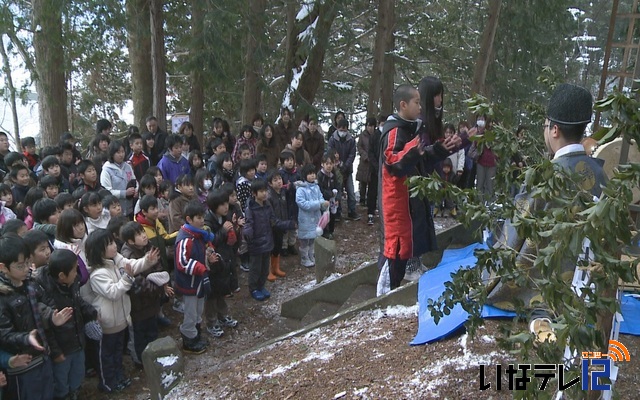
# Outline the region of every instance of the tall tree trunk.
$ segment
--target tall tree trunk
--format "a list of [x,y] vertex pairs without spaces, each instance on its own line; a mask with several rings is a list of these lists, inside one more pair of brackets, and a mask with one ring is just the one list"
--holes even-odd
[[33,16],[33,26],[36,27],[33,37],[33,43],[35,58],[35,64],[38,77],[36,81],[36,87],[38,95],[38,105],[42,142],[45,146],[57,144],[63,132],[68,131],[67,107],[67,97],[66,82],[64,70],[64,59],[62,29],[62,9],[64,2],[60,0],[32,0]]
[[150,5],[151,43],[152,74],[153,76],[153,113],[158,120],[158,125],[160,129],[167,131],[166,122],[167,118],[166,105],[166,77],[164,31],[163,25],[164,21],[163,12],[163,0],[151,0]]
[[190,50],[193,54],[192,59],[192,68],[190,76],[191,82],[191,92],[190,121],[194,127],[194,132],[204,151],[204,87],[202,69],[202,65],[198,57],[204,50],[202,39],[204,30],[204,13],[201,0],[192,0],[191,5],[191,19],[192,23],[191,30],[191,46]]
[[285,1],[284,5],[286,13],[286,34],[285,59],[284,70],[285,82],[290,83],[293,75],[293,66],[296,66],[295,59],[298,45],[297,42],[297,37],[298,31],[297,27],[296,14],[297,1]]
[[471,89],[471,94],[485,94],[485,82],[488,68],[491,62],[491,56],[493,52],[493,46],[496,32],[498,25],[502,0],[489,0],[488,18],[484,27],[481,42],[480,50],[476,61]]
[[314,31],[315,43],[308,51],[308,55],[305,59],[301,54],[296,53],[294,60],[294,66],[291,70],[295,69],[300,70],[304,65],[304,70],[301,75],[297,87],[290,80],[290,103],[298,113],[299,117],[306,113],[310,113],[314,111],[313,104],[318,89],[321,82],[324,59],[329,42],[329,38],[332,24],[337,15],[339,6],[337,0],[328,0],[323,3],[316,3],[316,8],[309,18],[311,24],[317,15],[318,20]]
[[3,62],[3,70],[5,77],[5,83],[9,91],[10,103],[10,108],[11,106],[14,134],[14,138],[16,145],[17,151],[20,151],[20,131],[17,111],[16,90],[12,78],[10,62],[4,44],[3,35],[0,35],[0,56],[2,56]]
[[393,88],[393,75],[388,75],[384,73],[385,65],[387,58],[392,59],[392,57],[386,53],[392,49],[388,44],[393,42],[393,35],[395,28],[395,17],[394,13],[395,9],[395,0],[378,0],[378,16],[376,28],[376,35],[374,47],[373,61],[367,106],[367,112],[369,116],[377,116],[381,107],[380,102],[383,91],[383,86],[388,86],[388,81]]
[[264,56],[266,0],[249,0],[246,20],[248,25],[247,28],[245,64],[243,105],[242,119],[243,123],[252,124],[250,120],[254,114],[261,110],[262,91],[261,78],[261,62]]
[[385,52],[381,86],[380,110],[382,114],[389,115],[393,113],[393,98],[395,71],[395,58],[391,53],[395,47],[395,34],[394,36],[396,22],[395,11],[395,0],[394,3],[388,6],[387,14],[385,17],[390,28],[386,31],[385,38]]
[[132,91],[132,97],[134,112],[134,122],[143,132],[145,129],[145,119],[153,113],[153,94],[152,77],[151,54],[151,37],[149,0],[126,0],[127,38],[127,44],[129,55],[131,71]]

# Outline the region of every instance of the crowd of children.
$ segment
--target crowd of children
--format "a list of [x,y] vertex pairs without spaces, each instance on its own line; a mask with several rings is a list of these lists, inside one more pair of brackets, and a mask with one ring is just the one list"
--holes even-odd
[[[172,299],[173,309],[184,314],[179,328],[185,352],[204,353],[209,343],[206,336],[219,337],[239,323],[230,314],[227,299],[240,290],[238,269],[248,272],[248,289],[252,298],[261,302],[271,297],[265,283],[287,276],[281,266],[281,257],[299,254],[301,267],[315,266],[314,241],[319,234],[332,241],[344,188],[348,194],[348,217],[357,220],[352,176],[356,145],[343,119],[327,146],[316,120],[305,120],[297,130],[287,109],[277,126],[266,124],[259,114],[234,137],[227,122],[217,118],[202,147],[188,122],[180,129],[181,135],[168,135],[160,130],[154,117],[147,119],[147,132],[141,135],[138,127],[130,127],[123,141],[111,137],[111,123],[101,119],[96,125],[96,135],[84,159],[76,148],[74,136],[65,133],[59,145],[37,151],[33,137],[21,139],[22,152],[10,152],[6,133],[0,132],[0,369],[0,383],[12,399],[75,399],[85,376],[98,376],[98,389],[107,393],[122,391],[131,384],[122,367],[123,353],[129,348],[132,359],[140,369],[144,347],[158,337],[159,327],[172,324],[163,313],[163,305]],[[317,225],[324,211],[331,213],[324,232]],[[359,143],[358,152],[368,153],[368,143]],[[368,195],[360,192],[362,204]]]

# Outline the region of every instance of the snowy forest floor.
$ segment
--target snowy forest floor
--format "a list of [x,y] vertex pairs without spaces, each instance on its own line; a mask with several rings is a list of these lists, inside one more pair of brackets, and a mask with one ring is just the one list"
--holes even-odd
[[[186,355],[185,380],[166,397],[173,400],[210,399],[410,399],[426,398],[449,399],[507,399],[513,396],[508,390],[497,391],[493,388],[483,392],[479,390],[479,365],[514,362],[510,355],[499,349],[495,341],[505,321],[487,320],[473,340],[463,332],[449,339],[425,346],[408,346],[418,330],[417,307],[393,307],[385,310],[367,311],[340,322],[241,356],[247,350],[289,331],[280,313],[280,304],[315,286],[314,271],[299,266],[299,256],[284,257],[284,268],[288,276],[268,285],[273,295],[268,301],[260,303],[251,299],[246,288],[247,273],[240,272],[242,290],[228,301],[231,315],[240,321],[238,328],[226,330],[221,339],[210,338],[211,345],[203,355]],[[376,259],[378,250],[378,219],[373,227],[366,225],[366,210],[358,207],[363,219],[357,222],[344,220],[337,224],[335,238],[338,247],[337,274],[344,274]],[[85,379],[80,398],[149,400],[150,394],[144,373],[135,369],[129,357],[125,357],[125,371],[135,383],[121,393],[107,396],[96,391],[97,378]],[[631,362],[621,364],[616,391],[621,399],[635,398],[637,393],[636,383],[640,377],[640,337],[620,336],[631,353]],[[178,327],[182,316],[165,305],[165,311],[172,321],[174,326],[161,329],[160,336],[170,335],[180,344]],[[438,230],[453,226],[454,220],[438,218],[435,225]],[[486,374],[487,382],[495,382],[495,368],[488,367]]]

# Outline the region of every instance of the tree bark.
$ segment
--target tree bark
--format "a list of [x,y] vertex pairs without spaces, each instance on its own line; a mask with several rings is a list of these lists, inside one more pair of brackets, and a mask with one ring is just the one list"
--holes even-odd
[[132,91],[132,97],[134,112],[134,122],[143,132],[145,129],[145,119],[153,113],[153,94],[152,77],[151,54],[151,37],[149,0],[126,0],[126,6],[127,28],[127,44],[129,55],[131,71]]
[[338,12],[338,4],[336,0],[328,0],[323,3],[315,6],[319,7],[318,14],[318,21],[314,32],[315,38],[315,45],[309,50],[308,57],[300,64],[294,66],[299,69],[306,61],[306,67],[300,78],[297,88],[291,95],[291,104],[300,116],[314,111],[313,103],[322,78],[322,72],[325,54],[328,46],[330,33],[332,24],[336,17]]
[[393,113],[393,100],[395,69],[395,58],[391,53],[395,47],[395,27],[396,23],[395,10],[395,0],[393,4],[389,5],[387,18],[389,27],[391,28],[386,31],[385,40],[385,52],[381,86],[380,111],[387,116]]
[[64,67],[64,59],[62,29],[62,16],[63,0],[32,0],[34,34],[33,43],[35,58],[35,65],[38,76],[36,87],[38,95],[38,105],[41,135],[43,146],[47,146],[57,144],[63,132],[68,131],[66,81]]
[[[373,61],[367,106],[367,112],[369,116],[376,117],[381,107],[381,100],[384,86],[389,86],[388,81],[393,88],[393,75],[389,75],[385,74],[385,64],[388,63],[387,57],[393,61],[392,57],[386,53],[391,50],[390,43],[393,44],[393,35],[395,28],[395,17],[394,13],[395,7],[395,0],[378,0],[378,17],[376,27],[376,35],[374,47]],[[393,64],[389,67],[393,68]]]
[[[204,86],[202,70],[200,63],[196,62],[192,65],[192,70],[190,75],[191,83],[191,94],[190,121],[194,127],[194,133],[198,139],[202,149],[204,149]],[[190,50],[192,55],[196,55],[196,61],[198,55],[203,53],[202,37],[204,30],[204,12],[202,8],[202,2],[199,0],[192,0],[191,5],[191,14],[192,28],[191,26],[192,45]]]
[[249,0],[246,20],[248,25],[246,28],[247,33],[246,42],[243,106],[242,119],[243,123],[252,124],[250,120],[254,114],[260,112],[262,100],[261,75],[261,62],[264,56],[265,38],[265,22],[266,0]]
[[163,25],[164,21],[163,12],[163,0],[151,0],[150,5],[151,44],[151,50],[153,85],[153,115],[157,118],[159,128],[167,132],[166,122],[167,120],[166,103],[166,77],[164,32]]
[[295,65],[295,58],[297,50],[297,35],[298,31],[297,29],[296,12],[297,12],[296,8],[297,2],[291,1],[285,1],[286,19],[286,35],[285,58],[284,72],[285,82],[290,83],[293,75],[293,68]]
[[488,68],[491,63],[491,55],[493,52],[493,46],[496,32],[498,25],[502,0],[489,0],[488,18],[483,30],[480,50],[476,61],[471,89],[471,94],[485,94],[485,82]]
[[18,117],[17,113],[16,90],[12,79],[11,68],[8,56],[4,46],[3,35],[0,35],[0,54],[3,60],[3,70],[5,77],[5,81],[8,91],[9,89],[10,104],[14,129],[14,138],[17,150],[20,151],[20,133]]

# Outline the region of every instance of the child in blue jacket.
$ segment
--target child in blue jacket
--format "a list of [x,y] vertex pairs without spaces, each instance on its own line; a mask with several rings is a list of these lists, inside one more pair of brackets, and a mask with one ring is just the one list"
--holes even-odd
[[300,246],[301,264],[305,267],[313,267],[315,264],[314,241],[318,234],[318,224],[322,211],[329,207],[329,201],[325,200],[316,181],[315,165],[311,164],[307,164],[302,168],[301,175],[303,179],[303,183],[299,186],[296,192],[296,202],[299,209],[298,216],[298,237],[300,240]]

